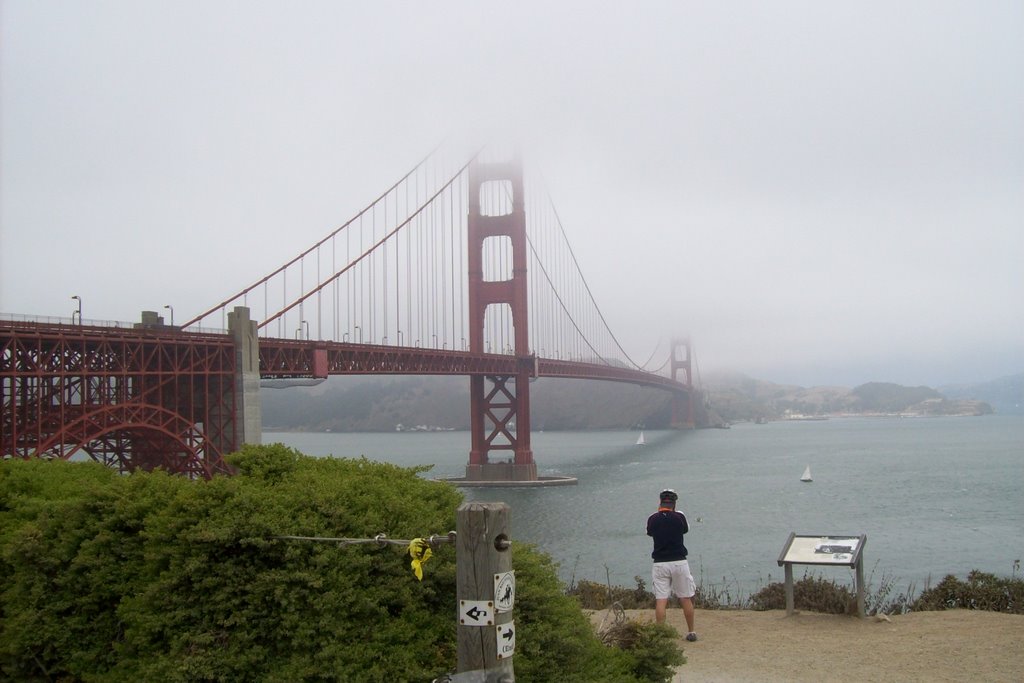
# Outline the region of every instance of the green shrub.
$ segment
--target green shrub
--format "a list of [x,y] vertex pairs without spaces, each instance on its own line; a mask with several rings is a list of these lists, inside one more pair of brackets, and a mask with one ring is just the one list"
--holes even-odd
[[711,610],[744,609],[749,606],[750,599],[745,597],[737,582],[730,583],[723,577],[722,585],[717,584],[698,582],[693,600],[696,608]]
[[975,570],[969,573],[966,581],[961,581],[952,575],[948,575],[933,588],[927,589],[911,604],[910,611],[920,611],[954,609],[971,609],[1020,614],[1024,613],[1024,578],[999,578],[994,575]]
[[633,589],[607,584],[602,584],[584,579],[570,586],[567,593],[576,598],[584,609],[598,610],[607,608],[617,603],[623,609],[654,609],[654,595],[646,589],[645,581],[638,576],[634,576],[636,585]]
[[677,645],[680,635],[674,628],[666,624],[639,621],[620,617],[608,628],[600,634],[602,641],[606,644],[620,649],[629,662],[629,668],[641,681],[661,682],[674,678],[674,668],[686,662],[685,657]]
[[[851,614],[856,612],[856,597],[847,587],[836,584],[834,580],[827,580],[817,577],[806,575],[802,579],[794,583],[794,609],[830,614]],[[785,587],[783,582],[768,584],[750,598],[752,608],[756,610],[764,610],[785,609]]]
[[[127,681],[298,681],[302,680],[385,681],[427,680],[456,667],[455,549],[444,543],[425,565],[423,581],[415,580],[404,548],[278,540],[281,535],[370,538],[382,532],[397,540],[441,534],[453,529],[461,494],[452,486],[418,477],[423,468],[404,468],[357,459],[311,459],[280,445],[247,447],[229,459],[240,474],[198,482],[157,472],[122,475],[91,463],[0,461],[0,666],[0,678],[8,680]],[[672,650],[655,636],[639,638],[633,653],[603,646],[575,601],[564,594],[549,557],[517,542],[513,558],[517,578],[515,670],[524,681],[642,681],[651,656],[669,662]]]

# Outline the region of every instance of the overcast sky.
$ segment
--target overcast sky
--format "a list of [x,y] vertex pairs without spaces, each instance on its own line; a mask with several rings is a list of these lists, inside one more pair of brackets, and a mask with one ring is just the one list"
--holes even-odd
[[515,136],[542,174],[596,298],[631,356],[646,358],[660,337],[690,333],[701,373],[730,369],[778,383],[854,385],[872,380],[932,385],[990,379],[1024,370],[1024,3],[987,1],[566,3],[193,2],[0,0],[0,313],[69,317],[79,294],[85,319],[137,321],[140,312],[173,304],[179,321],[215,304],[331,231],[390,185],[443,138],[468,132]]

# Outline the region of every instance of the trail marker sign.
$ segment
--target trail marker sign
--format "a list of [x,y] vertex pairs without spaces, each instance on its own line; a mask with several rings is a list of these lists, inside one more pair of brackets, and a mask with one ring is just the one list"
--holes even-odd
[[502,660],[513,656],[515,649],[515,633],[513,623],[514,622],[510,621],[506,623],[497,625],[497,659]]
[[460,600],[459,615],[459,623],[468,626],[490,626],[494,624],[494,605],[492,601],[470,600]]
[[515,578],[514,571],[509,571],[494,575],[494,601],[497,611],[501,613],[512,611],[515,600]]

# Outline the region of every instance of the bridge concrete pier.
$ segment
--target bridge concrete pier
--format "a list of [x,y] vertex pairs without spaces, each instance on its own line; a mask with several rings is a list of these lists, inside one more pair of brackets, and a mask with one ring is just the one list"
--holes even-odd
[[537,479],[537,471],[535,462],[524,463],[506,462],[488,462],[480,464],[467,464],[466,479],[472,481],[532,481]]
[[578,485],[578,478],[566,476],[551,476],[549,477],[541,477],[531,480],[472,480],[465,478],[445,478],[444,481],[459,487],[469,488],[473,487],[484,488],[527,488]]
[[247,307],[236,306],[233,311],[228,313],[228,329],[235,346],[234,425],[235,441],[233,445],[235,450],[246,444],[259,445],[262,441],[262,417],[260,391],[260,378],[258,336],[256,322],[250,318],[250,311]]

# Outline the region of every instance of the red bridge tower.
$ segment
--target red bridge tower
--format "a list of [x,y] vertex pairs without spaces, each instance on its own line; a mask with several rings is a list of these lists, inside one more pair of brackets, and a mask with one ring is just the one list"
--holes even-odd
[[[673,393],[672,406],[672,427],[678,429],[691,429],[695,427],[691,366],[691,348],[689,339],[674,339],[671,344],[670,357],[671,378],[675,381],[680,381],[678,375],[681,369],[685,378],[681,381],[692,389],[685,394]],[[676,353],[681,349],[681,353]]]
[[[527,300],[527,248],[523,177],[520,161],[498,163],[474,161],[469,168],[468,258],[469,342],[471,353],[485,353],[485,315],[490,305],[506,305],[510,308],[517,372],[513,375],[471,376],[471,429],[472,441],[466,479],[472,481],[537,481],[537,474],[530,443],[529,380],[534,373],[536,359],[528,349]],[[485,280],[484,260],[485,244],[490,240],[508,240],[511,245],[511,278],[500,280]],[[492,454],[501,451],[510,452],[512,457],[501,461],[492,461]],[[482,194],[485,201],[486,215],[482,209]]]

